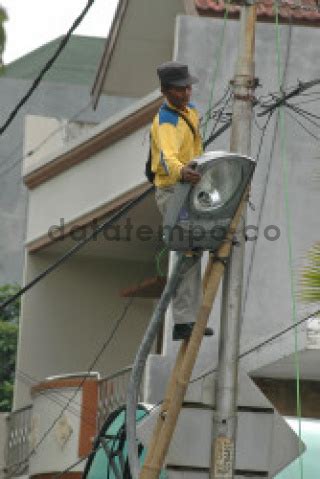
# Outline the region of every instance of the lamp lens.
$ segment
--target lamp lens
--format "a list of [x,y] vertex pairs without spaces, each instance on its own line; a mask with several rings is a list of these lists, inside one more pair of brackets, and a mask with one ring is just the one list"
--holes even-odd
[[200,181],[193,189],[191,196],[191,206],[199,213],[209,213],[221,207],[231,199],[239,186],[242,178],[242,168],[238,161],[224,159],[224,160],[213,165],[204,172]]

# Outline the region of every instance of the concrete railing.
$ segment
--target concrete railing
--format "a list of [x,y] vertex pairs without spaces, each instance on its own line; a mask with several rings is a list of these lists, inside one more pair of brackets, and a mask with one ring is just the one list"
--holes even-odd
[[[132,368],[132,366],[129,366],[99,380],[98,407],[97,422],[98,420],[98,431],[101,428],[105,420],[109,414],[126,403],[127,389],[128,384]],[[138,401],[143,401],[143,388],[141,387],[138,399]]]
[[6,477],[11,477],[28,474],[30,447],[29,438],[31,430],[31,423],[32,405],[30,405],[12,412],[6,417],[7,427],[7,440],[5,450],[5,463],[6,461],[5,474]]
[[[38,464],[41,458],[36,455],[32,457],[32,463],[29,472],[29,460],[31,452],[30,440],[32,433],[32,412],[41,417],[44,429],[46,429],[45,421],[39,408],[43,401],[47,400],[46,411],[52,413],[54,417],[60,412],[61,407],[54,402],[51,401],[49,396],[40,391],[38,394],[39,398],[34,404],[9,413],[6,419],[7,432],[5,450],[5,477],[9,478],[24,475],[33,474],[35,470],[45,469],[46,464]],[[132,368],[133,367],[129,366],[105,377],[98,380],[98,389],[97,424],[97,431],[99,431],[108,415],[126,403],[127,388]],[[70,421],[75,421],[74,415],[67,410],[65,414],[68,416]],[[140,392],[138,400],[143,401],[142,386]],[[52,449],[49,436],[48,441],[48,447]],[[51,411],[52,408],[57,408],[57,411]],[[35,402],[37,398],[35,394],[33,398]],[[73,375],[68,375],[68,380]],[[50,378],[52,381],[57,379],[55,378]],[[49,386],[51,381],[47,381]],[[80,418],[80,409],[78,415]],[[67,391],[63,393],[67,395]],[[73,429],[77,429],[74,425]],[[39,407],[39,400],[41,403]]]

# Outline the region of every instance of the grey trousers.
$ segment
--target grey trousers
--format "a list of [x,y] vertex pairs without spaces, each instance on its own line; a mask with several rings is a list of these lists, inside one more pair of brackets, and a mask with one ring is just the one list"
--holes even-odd
[[[181,279],[172,300],[172,308],[173,320],[175,324],[195,322],[197,314],[199,310],[202,298],[201,269],[201,255],[195,255],[190,258],[188,268],[187,270],[182,270],[180,275]],[[158,207],[162,215],[164,216],[166,212],[168,202],[172,195],[175,187],[167,186],[169,187],[156,188],[155,197]],[[176,261],[176,252],[171,252],[171,261]]]

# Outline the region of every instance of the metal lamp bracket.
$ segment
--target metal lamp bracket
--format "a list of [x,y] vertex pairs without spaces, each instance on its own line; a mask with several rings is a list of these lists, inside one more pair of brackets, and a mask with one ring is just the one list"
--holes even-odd
[[257,88],[260,84],[259,79],[258,77],[252,78],[251,76],[243,75],[237,75],[235,79],[230,80],[230,84],[233,88],[238,87],[244,87],[253,89]]

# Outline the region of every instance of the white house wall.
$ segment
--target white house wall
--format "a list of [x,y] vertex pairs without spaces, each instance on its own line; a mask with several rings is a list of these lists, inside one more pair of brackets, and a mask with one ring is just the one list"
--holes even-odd
[[37,239],[47,233],[51,226],[60,224],[60,219],[67,223],[95,210],[103,205],[134,188],[145,181],[144,172],[144,164],[147,158],[148,140],[148,127],[144,127],[107,148],[95,154],[89,159],[67,170],[37,187],[29,192],[29,207],[27,231],[27,243]]
[[[292,325],[292,301],[290,287],[290,271],[288,261],[287,217],[284,194],[285,188],[278,134],[272,163],[269,172],[270,156],[274,127],[274,117],[264,138],[263,147],[253,181],[251,200],[255,206],[254,212],[249,208],[248,224],[257,225],[261,206],[265,200],[258,242],[247,241],[246,269],[244,283],[244,294],[246,301],[242,334],[242,351],[246,350],[288,326]],[[319,206],[319,184],[315,181],[319,170],[319,144],[309,136],[286,114],[285,121],[286,154],[288,165],[287,179],[290,207],[294,286],[298,288],[301,269],[306,263],[306,252],[320,238]],[[224,25],[223,19],[214,19],[179,16],[176,32],[176,58],[188,63],[192,72],[198,76],[200,81],[194,88],[193,99],[202,112],[206,111],[211,90],[214,84],[213,103],[220,98],[233,75],[236,57],[239,21],[228,21],[226,25],[219,69],[214,82],[214,75],[219,47],[222,37]],[[317,39],[320,32],[315,28],[285,26],[281,26],[281,68],[284,69],[287,57],[286,85],[297,85],[298,80],[305,81],[319,77],[319,64],[313,60],[319,57],[320,45]],[[275,36],[275,25],[258,23],[256,33],[256,75],[263,85],[255,91],[257,96],[278,90]],[[275,341],[274,345],[265,347],[243,361],[247,369],[252,370],[293,353],[294,345],[293,331]],[[264,230],[269,225],[276,225],[280,230],[280,238],[276,241],[270,241],[265,237]],[[229,149],[229,131],[211,144],[210,149]],[[301,319],[317,306],[301,304],[297,296],[297,318]],[[308,347],[307,323],[298,328],[302,331],[299,341],[300,350]],[[261,133],[253,124],[252,156],[256,156]],[[308,367],[304,368],[305,377],[320,378],[313,375],[314,369],[310,362],[310,373],[308,377]],[[253,270],[249,273],[252,253],[254,255]],[[258,118],[260,126],[264,124],[264,119]],[[246,283],[250,273],[250,283]]]
[[[45,157],[49,156],[55,151],[66,146],[71,141],[85,133],[90,131],[95,125],[95,123],[82,122],[71,121],[67,119],[59,118],[48,118],[36,115],[28,115],[25,120],[25,128],[24,151],[25,155],[28,155],[27,159],[24,163],[24,167],[33,168]],[[33,151],[33,154],[29,156],[28,152]]]
[[[78,459],[81,413],[81,406],[83,402],[83,393],[76,388],[52,389],[51,390],[41,391],[33,396],[32,423],[32,430],[30,436],[31,447],[35,445],[51,426],[61,412],[61,402],[65,404],[69,401],[72,406],[65,411],[52,434],[51,434],[41,443],[37,449],[37,453],[32,455],[29,462],[29,475],[33,477],[39,474],[48,474],[57,470],[57,463],[61,469],[67,468],[71,463],[75,463]],[[83,464],[80,463],[75,466],[74,471],[83,471]]]
[[[42,117],[70,118],[76,115],[78,121],[97,124],[126,107],[133,101],[129,98],[125,97],[118,98],[101,96],[97,110],[93,111],[90,104],[89,86],[72,85],[42,81],[28,101],[25,108],[21,109],[14,121],[1,137],[0,152],[1,173],[0,188],[0,221],[1,225],[0,246],[0,283],[22,283],[23,255],[23,243],[25,239],[26,219],[27,191],[21,179],[21,159],[26,151],[23,147],[24,125],[24,118],[26,114],[44,116]],[[6,121],[13,107],[26,92],[32,84],[32,80],[23,80],[1,77],[0,84],[0,93],[1,101],[0,120],[2,124]],[[42,135],[41,140],[45,139]]]
[[[112,260],[94,256],[82,257],[76,255],[30,290],[22,299],[22,318],[16,376],[15,395],[15,409],[30,403],[29,389],[31,385],[49,376],[88,370],[98,352],[110,334],[121,314],[128,300],[120,297],[119,293],[120,289],[136,284],[150,274],[150,264]],[[112,341],[100,357],[93,370],[98,371],[103,375],[113,372],[132,363],[137,348],[150,317],[153,301],[135,299],[130,307],[125,319],[117,331]],[[37,253],[26,257],[26,281],[29,281],[53,263],[58,258],[52,255]]]

